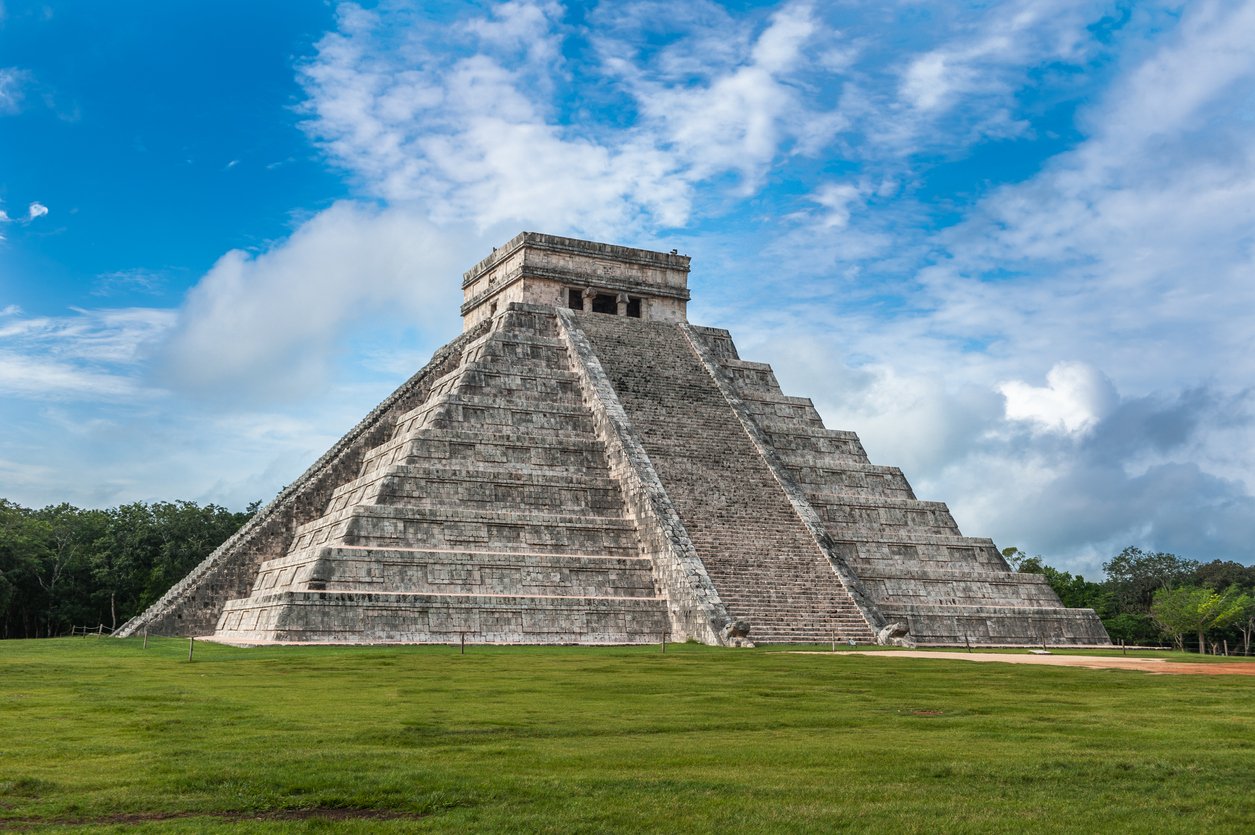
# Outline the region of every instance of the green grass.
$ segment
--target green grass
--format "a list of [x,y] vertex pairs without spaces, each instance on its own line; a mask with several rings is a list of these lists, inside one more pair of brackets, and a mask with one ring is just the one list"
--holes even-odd
[[389,831],[491,829],[525,831],[1088,831],[1251,831],[1255,826],[1255,677],[1148,676],[1143,673],[714,649],[690,645],[644,648],[468,648],[466,656],[446,647],[237,649],[198,642],[193,663],[187,663],[187,641],[78,639],[0,643],[0,826],[176,830]]

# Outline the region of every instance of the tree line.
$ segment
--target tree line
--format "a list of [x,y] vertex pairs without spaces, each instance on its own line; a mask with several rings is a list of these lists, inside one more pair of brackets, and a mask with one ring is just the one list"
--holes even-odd
[[1067,607],[1092,608],[1099,615],[1113,641],[1147,645],[1168,640],[1179,649],[1217,652],[1227,645],[1250,656],[1255,625],[1255,567],[1224,560],[1201,562],[1165,552],[1146,551],[1130,546],[1102,565],[1106,577],[1097,583],[1047,565],[1040,556],[1029,555],[1014,547],[1002,551],[1009,564],[1019,572],[1042,574]]
[[67,633],[73,626],[102,625],[112,630],[145,609],[231,535],[254,513],[260,503],[254,501],[245,512],[234,512],[214,504],[201,505],[188,501],[125,504],[111,509],[81,509],[65,503],[40,509],[29,509],[0,498],[0,638],[49,637]]

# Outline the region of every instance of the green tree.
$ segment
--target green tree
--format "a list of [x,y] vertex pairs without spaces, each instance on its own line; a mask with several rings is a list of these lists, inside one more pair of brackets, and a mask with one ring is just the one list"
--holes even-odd
[[[1002,551],[1009,564],[1014,558],[1016,569],[1019,573],[1043,575],[1052,589],[1059,597],[1064,606],[1071,608],[1091,608],[1102,617],[1110,610],[1110,594],[1104,584],[1088,581],[1081,575],[1059,570],[1045,563],[1040,555],[1028,555],[1016,548]],[[1007,551],[1015,551],[1009,557]]]
[[1174,588],[1163,588],[1154,593],[1151,609],[1151,616],[1172,639],[1180,649],[1184,649],[1184,636],[1188,633],[1196,633],[1200,653],[1205,651],[1207,632],[1212,629],[1223,628],[1235,622],[1242,613],[1241,591],[1235,586],[1221,592],[1201,587],[1179,586]]
[[235,531],[256,510],[256,502],[244,513],[235,513],[216,505],[199,506],[192,502],[135,503],[108,510],[79,509],[65,503],[33,511],[0,498],[0,637],[37,637],[58,634],[71,626],[106,623],[115,628],[164,592]]
[[1114,607],[1119,612],[1149,613],[1154,596],[1157,591],[1183,585],[1190,582],[1198,566],[1198,562],[1163,552],[1148,552],[1136,547],[1129,547],[1103,565],[1107,578],[1106,585],[1111,594]]
[[1117,642],[1122,641],[1128,644],[1148,644],[1158,642],[1161,632],[1152,618],[1148,615],[1138,613],[1122,612],[1103,618],[1103,624],[1112,640]]
[[1215,560],[1197,565],[1191,583],[1219,590],[1235,585],[1247,590],[1255,590],[1255,566],[1246,566],[1233,561],[1223,560]]
[[1247,593],[1242,593],[1236,603],[1239,612],[1234,619],[1234,624],[1242,634],[1244,646],[1243,654],[1250,656],[1252,635],[1255,630],[1255,594]]
[[[1020,571],[1024,561],[1033,558],[1016,546],[1010,546],[1001,550],[1001,555],[1013,571]],[[1040,557],[1035,558],[1040,562]]]

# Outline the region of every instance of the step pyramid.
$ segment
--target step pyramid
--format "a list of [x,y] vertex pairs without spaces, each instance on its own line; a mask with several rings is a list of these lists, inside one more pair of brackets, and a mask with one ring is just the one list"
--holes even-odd
[[871,464],[854,432],[827,430],[809,399],[783,395],[769,365],[741,360],[729,332],[686,322],[688,257],[523,232],[464,275],[464,332],[196,569],[119,633],[198,634],[226,642],[630,644],[692,639],[711,644],[877,641],[892,633],[921,644],[1035,645],[1108,643],[1107,635],[1092,610],[1065,609],[1041,576],[1012,573],[991,541],[963,536],[943,503],[918,500],[899,469]]

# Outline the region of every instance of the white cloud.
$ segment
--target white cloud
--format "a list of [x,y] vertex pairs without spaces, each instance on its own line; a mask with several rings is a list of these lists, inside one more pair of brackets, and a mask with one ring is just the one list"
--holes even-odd
[[1010,0],[982,10],[975,25],[961,29],[954,37],[913,59],[903,71],[898,95],[918,111],[937,111],[961,103],[971,107],[973,96],[1005,96],[1022,83],[1028,69],[1053,61],[1073,61],[1083,53],[1091,38],[1087,27],[1108,11],[1105,4],[1094,2],[1049,2],[1045,0]]
[[29,205],[28,212],[28,218],[31,220],[47,215],[49,211],[47,207],[38,202],[33,202]]
[[[636,47],[618,27],[645,25],[627,9],[610,28],[596,27],[595,47],[600,64],[580,67],[582,86],[600,85],[604,94],[632,102],[637,114],[630,123],[610,128],[590,120],[561,118],[558,89],[571,82],[560,48],[570,34],[559,21],[560,7],[547,3],[510,2],[492,7],[488,15],[444,31],[439,41],[418,27],[401,37],[386,12],[342,7],[339,30],[319,41],[317,58],[300,68],[311,115],[306,130],[371,193],[393,202],[422,200],[434,218],[447,222],[473,222],[480,230],[499,223],[623,239],[648,227],[681,227],[691,220],[694,189],[700,183],[728,174],[740,174],[743,190],[756,188],[770,163],[785,151],[815,152],[844,123],[837,113],[808,107],[792,76],[812,70],[806,50],[818,25],[807,7],[790,5],[778,11],[757,37],[722,38],[725,65],[696,79],[678,75],[671,48],[650,63],[637,63]],[[724,33],[685,34],[685,49],[697,38],[716,38]],[[702,19],[727,20],[712,11]]]
[[[552,51],[538,33],[549,24],[553,7],[514,3],[498,8],[494,19],[472,21],[465,26],[489,52],[452,59],[411,47],[390,49],[388,23],[377,14],[348,6],[341,14],[341,30],[320,40],[318,58],[301,69],[313,118],[306,127],[340,163],[356,174],[369,191],[394,202],[422,199],[433,216],[452,222],[474,222],[480,230],[502,223],[570,228],[598,235],[637,224],[643,214],[680,224],[687,215],[687,190],[662,154],[629,136],[608,145],[546,119],[544,102],[530,98],[548,85],[554,70]],[[532,44],[521,56],[513,53],[524,40]],[[492,48],[505,48],[506,55],[491,55]]]
[[91,370],[68,362],[51,360],[0,350],[0,390],[8,394],[34,399],[109,399],[134,395],[140,390],[134,379],[109,372]]
[[114,271],[97,275],[91,292],[92,296],[107,296],[124,292],[141,293],[155,295],[160,293],[165,282],[162,275],[153,271],[138,268],[134,269]]
[[489,18],[474,18],[465,25],[467,30],[477,36],[483,44],[509,51],[520,51],[526,55],[528,63],[535,67],[545,64],[555,65],[561,62],[560,43],[554,32],[564,11],[558,2],[528,2],[524,0],[510,0],[492,7]]
[[24,98],[24,88],[30,77],[29,71],[14,67],[0,68],[0,116],[19,112]]
[[467,253],[489,249],[472,236],[448,232],[433,225],[421,212],[398,209],[381,210],[342,201],[305,222],[287,240],[257,255],[235,250],[224,255],[189,293],[162,352],[161,376],[170,386],[225,401],[233,398],[270,400],[309,393],[325,380],[333,352],[351,325],[361,329],[373,318],[394,327],[406,325],[448,334],[456,325],[460,279]]
[[73,315],[58,317],[26,317],[17,306],[10,305],[0,311],[0,384],[1,391],[29,400],[88,400],[99,401],[152,396],[157,393],[144,383],[139,369],[146,351],[169,327],[173,318],[169,311],[140,308],[91,310],[75,310]]
[[[671,152],[694,182],[733,171],[740,174],[742,194],[757,190],[770,163],[788,148],[809,155],[821,150],[848,122],[837,110],[817,107],[806,96],[800,76],[813,71],[811,47],[826,49],[839,34],[824,28],[808,5],[788,4],[776,11],[757,38],[746,38],[737,48],[740,33],[698,32],[681,39],[652,64],[639,62],[634,43],[612,33],[601,37],[598,48],[606,57],[606,67],[620,75],[642,114],[641,125],[654,137],[653,142]],[[726,42],[716,59],[696,71],[671,54],[680,51],[706,55],[705,45],[715,37]]]
[[75,309],[73,315],[57,317],[39,316],[24,317],[19,307],[10,305],[0,312],[6,319],[0,322],[0,346],[26,355],[52,357],[56,359],[130,365],[140,362],[150,348],[160,340],[173,323],[174,317],[171,311],[151,308]]
[[810,199],[825,210],[820,222],[821,227],[828,229],[843,229],[848,226],[854,204],[863,197],[863,192],[859,187],[849,183],[829,183],[820,187],[813,192]]
[[1009,420],[1026,421],[1047,430],[1077,434],[1093,428],[1114,406],[1118,399],[1113,384],[1098,370],[1080,362],[1061,362],[1055,364],[1047,374],[1045,387],[1036,387],[1020,381],[1002,382],[998,388],[1006,400],[1005,413]]

